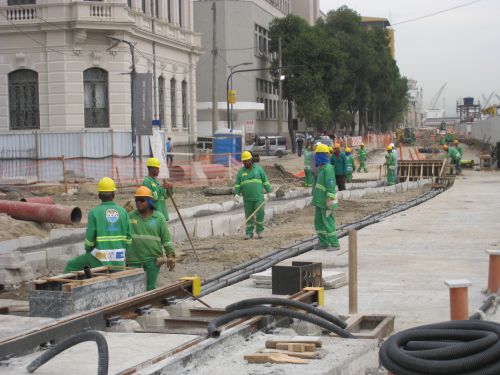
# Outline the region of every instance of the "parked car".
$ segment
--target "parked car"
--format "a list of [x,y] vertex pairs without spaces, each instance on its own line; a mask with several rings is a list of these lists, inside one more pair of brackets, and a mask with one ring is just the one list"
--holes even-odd
[[[267,136],[270,142],[270,151],[271,155],[275,155],[279,157],[287,154],[287,144],[286,137],[282,136]],[[256,151],[261,155],[265,155],[266,150],[265,149],[265,144],[266,136],[257,136],[251,148],[251,151]]]
[[314,144],[318,142],[322,142],[321,143],[326,145],[330,147],[333,147],[333,140],[328,136],[316,136],[313,141]]

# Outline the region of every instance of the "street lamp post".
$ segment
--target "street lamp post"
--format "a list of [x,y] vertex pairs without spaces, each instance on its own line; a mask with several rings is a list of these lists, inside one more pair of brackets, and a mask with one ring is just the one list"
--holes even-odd
[[[229,100],[227,100],[227,118],[228,126],[232,131],[233,125],[232,127],[233,117],[233,103],[229,104]],[[228,66],[230,70],[230,88],[228,88],[228,91],[233,89],[233,82],[232,78],[233,72],[234,69],[240,66],[248,65],[252,65],[254,63],[250,62],[245,62],[238,64],[234,65],[230,65]]]

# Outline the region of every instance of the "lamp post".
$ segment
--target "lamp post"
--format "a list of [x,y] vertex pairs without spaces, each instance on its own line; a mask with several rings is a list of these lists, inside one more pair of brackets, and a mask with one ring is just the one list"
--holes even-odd
[[[252,65],[254,63],[250,62],[245,62],[238,64],[234,65],[230,65],[228,66],[230,70],[230,88],[228,88],[228,91],[233,89],[233,82],[232,78],[233,72],[234,69],[240,66],[248,65]],[[228,126],[232,131],[233,109],[233,104],[229,105],[229,100],[227,100],[227,118]]]

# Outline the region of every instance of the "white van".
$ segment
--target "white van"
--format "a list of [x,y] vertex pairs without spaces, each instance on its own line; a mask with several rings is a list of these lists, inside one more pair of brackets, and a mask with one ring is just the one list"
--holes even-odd
[[[287,142],[285,136],[267,136],[270,142],[270,154],[280,157],[287,154]],[[266,155],[266,151],[265,146],[266,136],[256,136],[256,141],[253,145],[252,150],[257,152],[261,155]]]

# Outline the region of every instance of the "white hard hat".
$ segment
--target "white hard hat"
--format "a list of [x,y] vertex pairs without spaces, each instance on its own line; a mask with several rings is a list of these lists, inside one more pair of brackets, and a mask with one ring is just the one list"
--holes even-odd
[[395,147],[394,143],[390,143],[390,146],[394,148]]

